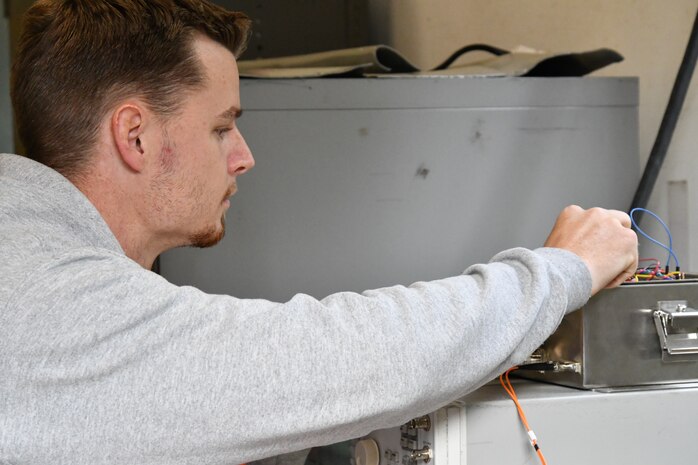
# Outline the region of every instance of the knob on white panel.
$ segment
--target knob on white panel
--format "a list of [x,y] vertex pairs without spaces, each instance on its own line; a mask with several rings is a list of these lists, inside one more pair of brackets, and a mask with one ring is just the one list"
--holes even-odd
[[380,461],[380,455],[378,445],[376,441],[370,438],[365,438],[358,441],[355,446],[354,453],[354,457],[357,465],[379,465]]

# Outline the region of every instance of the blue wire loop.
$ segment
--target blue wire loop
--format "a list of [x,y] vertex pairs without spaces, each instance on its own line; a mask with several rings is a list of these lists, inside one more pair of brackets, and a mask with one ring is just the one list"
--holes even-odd
[[[633,226],[636,231],[646,238],[669,252],[669,256],[667,257],[666,270],[668,271],[671,258],[674,259],[677,268],[680,268],[678,260],[673,250],[672,243],[672,236],[668,227],[661,218],[654,213],[644,208],[635,208],[630,211],[629,215]],[[635,221],[634,218],[634,213],[637,211],[646,213],[655,218],[664,228],[668,236],[669,242],[668,246],[651,237],[643,231]]]

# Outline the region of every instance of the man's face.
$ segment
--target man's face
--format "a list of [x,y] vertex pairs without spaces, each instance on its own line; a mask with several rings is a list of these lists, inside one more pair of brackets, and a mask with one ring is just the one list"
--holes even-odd
[[181,111],[164,124],[163,131],[162,150],[151,190],[160,221],[161,233],[174,245],[193,245],[199,247],[207,247],[215,244],[222,239],[225,227],[225,213],[230,204],[228,198],[237,190],[236,177],[254,167],[254,160],[236,125],[236,119],[240,114],[239,81],[236,62],[232,54],[221,45],[207,38],[195,38],[195,49],[202,64],[206,79],[203,88],[184,95]]

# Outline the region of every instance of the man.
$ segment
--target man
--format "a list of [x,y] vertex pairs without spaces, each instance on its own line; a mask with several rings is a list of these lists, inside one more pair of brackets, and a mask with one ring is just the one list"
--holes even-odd
[[637,241],[624,212],[567,207],[559,218],[543,249],[515,249],[499,253],[490,264],[473,266],[461,276],[410,286],[332,295],[320,301],[300,293],[286,304],[205,294],[191,287],[176,287],[148,270],[159,253],[180,245],[210,246],[223,237],[225,212],[239,176],[252,168],[255,162],[235,124],[241,112],[236,56],[243,49],[249,20],[200,0],[40,0],[30,9],[13,72],[12,95],[19,132],[29,156],[0,155],[0,464],[233,464],[360,436],[434,410],[474,389],[525,358],[554,330],[561,318],[604,287],[617,285],[633,272],[637,263]]

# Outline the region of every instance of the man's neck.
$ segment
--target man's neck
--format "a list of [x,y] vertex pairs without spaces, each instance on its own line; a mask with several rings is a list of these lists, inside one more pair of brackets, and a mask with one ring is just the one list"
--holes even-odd
[[76,186],[96,208],[112,232],[127,256],[146,269],[151,269],[156,257],[168,248],[163,244],[159,244],[155,235],[150,233],[143,213],[136,209],[134,199],[139,194],[126,192],[117,188],[105,177],[97,176],[90,176],[88,181],[77,179],[73,181]]

